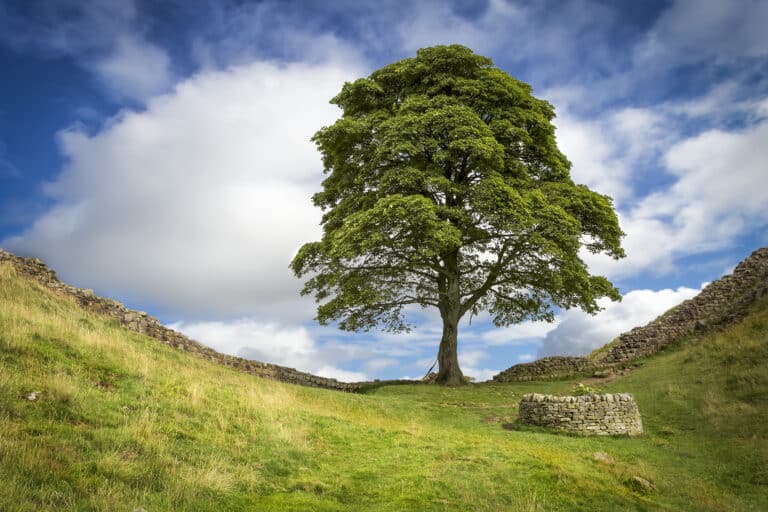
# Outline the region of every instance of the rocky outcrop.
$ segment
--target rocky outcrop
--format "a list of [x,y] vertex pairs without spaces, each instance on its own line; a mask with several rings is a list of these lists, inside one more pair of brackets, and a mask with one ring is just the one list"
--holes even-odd
[[549,357],[529,363],[515,365],[493,377],[494,381],[503,382],[557,379],[585,372],[592,372],[607,368],[615,368],[645,356],[654,354],[680,339],[696,334],[703,334],[720,329],[739,320],[748,314],[750,307],[757,299],[768,294],[768,248],[760,248],[735,267],[733,273],[711,283],[696,296],[671,309],[645,326],[635,328],[628,332],[621,334],[601,356],[594,359],[579,357]]
[[555,356],[540,359],[532,362],[515,365],[501,372],[493,377],[493,380],[497,382],[510,382],[529,381],[552,380],[563,379],[592,369],[592,363],[584,357]]
[[643,430],[642,422],[636,402],[631,394],[625,393],[577,396],[558,396],[537,394],[524,395],[519,405],[519,421],[524,424],[543,427],[580,435],[614,436],[623,435],[634,436],[642,434]]
[[304,386],[315,387],[347,392],[359,392],[369,387],[390,383],[411,383],[411,381],[385,381],[346,383],[330,378],[326,378],[278,365],[245,359],[220,353],[193,340],[174,330],[164,326],[156,319],[144,312],[129,309],[119,302],[114,300],[97,296],[92,290],[78,288],[61,282],[54,271],[50,269],[39,259],[19,257],[0,249],[0,264],[6,263],[12,265],[17,273],[32,279],[44,287],[60,295],[72,298],[83,308],[115,320],[130,330],[148,336],[176,349],[184,351],[255,376]]

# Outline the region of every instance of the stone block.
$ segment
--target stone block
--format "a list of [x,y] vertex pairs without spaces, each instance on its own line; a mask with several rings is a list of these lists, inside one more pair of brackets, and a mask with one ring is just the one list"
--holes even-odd
[[519,405],[519,418],[522,423],[583,435],[638,435],[642,433],[642,421],[636,404],[631,394],[625,393],[620,394],[565,397],[533,393],[524,395]]

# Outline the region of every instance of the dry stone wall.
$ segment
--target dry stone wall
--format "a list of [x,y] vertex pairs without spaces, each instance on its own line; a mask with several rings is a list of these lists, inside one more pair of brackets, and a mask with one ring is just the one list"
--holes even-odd
[[494,376],[493,380],[497,382],[508,382],[529,381],[552,380],[564,378],[589,370],[592,366],[591,362],[585,358],[581,357],[559,356],[553,356],[540,359],[532,362],[515,365],[500,373]]
[[524,395],[519,405],[519,421],[525,424],[543,427],[580,435],[613,436],[623,435],[634,436],[642,434],[643,430],[642,422],[637,405],[631,394],[625,393],[577,396],[560,396],[533,394]]
[[[50,269],[39,259],[19,257],[0,249],[0,264],[6,263],[12,265],[17,273],[32,279],[44,287],[60,295],[73,298],[84,309],[112,318],[130,330],[153,338],[167,345],[232,368],[260,377],[305,386],[323,388],[347,392],[358,392],[367,387],[384,383],[378,381],[373,383],[369,382],[345,383],[334,379],[317,376],[291,368],[222,354],[191,339],[178,332],[164,326],[156,319],[143,312],[129,309],[119,302],[114,300],[97,296],[92,290],[78,288],[61,282],[54,271]],[[407,381],[385,381],[389,383],[401,383]]]
[[[559,379],[601,368],[619,365],[656,352],[683,337],[716,329],[740,319],[747,314],[750,305],[757,299],[768,294],[768,247],[756,250],[735,268],[733,273],[711,283],[698,296],[684,302],[643,327],[636,328],[619,336],[615,345],[598,362],[581,357],[556,356],[516,365],[494,376],[493,381],[504,382]],[[0,263],[9,263],[20,273],[61,295],[71,297],[86,309],[113,318],[131,330],[154,338],[170,346],[257,376],[301,385],[353,392],[375,385],[419,381],[398,381],[346,383],[277,365],[244,359],[219,353],[165,326],[146,313],[129,309],[117,301],[96,296],[92,290],[77,288],[60,281],[54,272],[38,259],[19,257],[0,249]]]
[[620,335],[603,357],[593,360],[581,357],[549,357],[528,363],[514,365],[493,377],[494,381],[503,382],[558,379],[580,373],[619,366],[645,356],[654,354],[682,338],[696,334],[702,334],[716,330],[741,319],[749,312],[749,308],[757,299],[768,294],[768,247],[756,250],[736,267],[733,273],[711,283],[697,296],[678,305],[643,327],[638,327]]
[[629,361],[658,352],[671,343],[690,335],[712,331],[741,319],[748,313],[750,305],[768,293],[768,248],[762,248],[755,251],[735,268],[733,273],[711,283],[695,297],[685,301],[645,326],[636,328],[620,335],[616,343],[600,362],[604,364],[615,364]]

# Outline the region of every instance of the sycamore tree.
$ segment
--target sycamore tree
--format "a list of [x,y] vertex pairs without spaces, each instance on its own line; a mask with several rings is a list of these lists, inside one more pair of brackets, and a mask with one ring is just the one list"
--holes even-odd
[[599,310],[596,300],[605,296],[618,301],[619,292],[604,276],[590,276],[579,249],[623,258],[620,229],[611,198],[574,183],[569,176],[570,162],[556,147],[552,105],[531,95],[531,87],[492,65],[492,61],[460,45],[421,48],[415,57],[398,61],[344,86],[331,101],[344,112],[335,123],[319,130],[312,138],[322,154],[326,177],[312,201],[323,210],[323,239],[303,245],[290,265],[297,277],[307,277],[302,294],[314,294],[319,305],[317,318],[323,325],[333,320],[344,330],[366,330],[377,327],[396,332],[410,329],[404,313],[409,305],[438,308],[444,329],[438,351],[438,383],[457,385],[463,381],[457,355],[459,320],[486,310],[498,327],[530,319],[552,321],[555,309],[578,307],[592,314]]

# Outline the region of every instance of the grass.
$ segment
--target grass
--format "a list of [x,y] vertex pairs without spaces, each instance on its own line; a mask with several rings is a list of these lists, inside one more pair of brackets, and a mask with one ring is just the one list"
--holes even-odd
[[[81,309],[20,277],[8,266],[0,266],[0,510],[12,512],[45,510],[80,511],[193,511],[288,510],[459,511],[768,510],[768,308],[764,302],[752,316],[720,335],[691,341],[645,361],[638,370],[603,386],[606,390],[634,392],[648,433],[638,438],[588,438],[564,436],[515,426],[517,401],[527,391],[569,393],[576,381],[475,385],[454,389],[426,386],[388,386],[357,395],[300,387],[253,378],[162,345]],[[648,493],[632,482],[636,475],[652,482],[657,489]],[[597,462],[593,454],[599,451],[613,456],[615,463]],[[37,400],[26,399],[31,392],[40,392]]]

